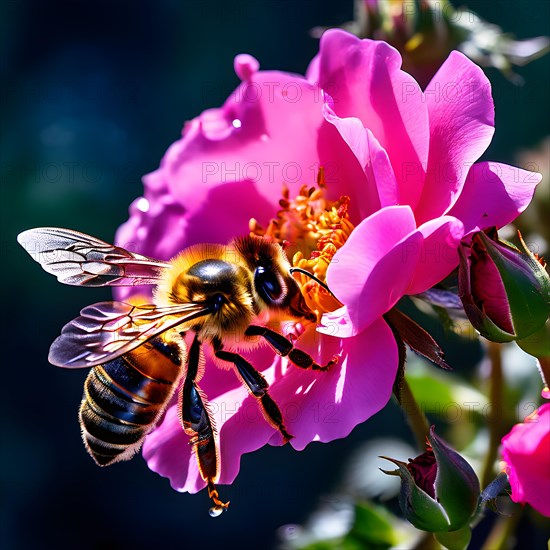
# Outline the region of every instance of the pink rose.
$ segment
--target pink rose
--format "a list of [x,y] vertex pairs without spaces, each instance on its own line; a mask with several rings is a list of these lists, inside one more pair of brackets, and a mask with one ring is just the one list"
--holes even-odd
[[514,502],[530,504],[535,510],[544,515],[550,517],[550,403],[545,403],[540,408],[525,419],[524,423],[516,424],[508,434],[502,438],[502,457],[506,464],[506,471],[508,475],[512,491],[511,497]]
[[[227,243],[231,238],[248,233],[252,217],[264,228],[280,212],[281,185],[286,184],[290,201],[299,195],[302,185],[314,182],[321,166],[325,169],[325,200],[344,229],[334,259],[324,271],[330,288],[344,307],[314,301],[323,317],[318,327],[310,323],[295,343],[322,365],[336,353],[340,362],[324,373],[299,370],[264,347],[245,353],[247,358],[270,382],[270,394],[280,407],[294,447],[299,450],[313,441],[328,441],[347,436],[354,427],[380,410],[389,400],[398,365],[398,351],[394,336],[383,316],[403,295],[423,292],[445,277],[458,265],[457,246],[462,238],[476,229],[507,224],[527,207],[540,176],[514,167],[492,162],[475,163],[489,145],[493,134],[493,104],[488,80],[480,69],[459,52],[452,53],[424,92],[410,75],[402,71],[400,54],[384,42],[361,40],[343,31],[334,30],[326,32],[305,77],[277,71],[259,71],[258,62],[249,56],[237,56],[234,67],[242,82],[220,109],[210,109],[185,125],[182,137],[169,148],[158,170],[144,177],[145,193],[130,206],[130,219],[119,230],[116,243],[160,259],[168,259],[187,246],[200,242]],[[207,397],[219,434],[221,457],[220,483],[231,483],[237,475],[241,455],[267,444],[280,445],[283,438],[263,417],[253,397],[241,386],[233,373],[217,368],[209,356],[201,386]],[[144,455],[151,469],[170,479],[174,489],[195,492],[205,487],[173,406],[144,444]],[[295,219],[282,225],[298,248],[312,237]],[[120,300],[137,291],[125,288],[116,295]],[[345,194],[350,202],[336,201]]]

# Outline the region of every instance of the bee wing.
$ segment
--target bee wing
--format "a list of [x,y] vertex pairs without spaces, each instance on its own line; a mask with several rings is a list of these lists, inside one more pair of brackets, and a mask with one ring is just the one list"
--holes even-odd
[[76,231],[59,228],[36,228],[25,231],[18,235],[18,241],[34,259],[49,273],[54,274],[61,283],[79,286],[125,286],[155,284],[161,277],[164,270],[171,268],[171,264],[137,254]]
[[160,308],[153,305],[136,306],[122,302],[99,302],[81,310],[81,315],[64,326],[61,335],[50,345],[49,360],[53,365],[70,368],[92,367],[112,360],[132,350],[154,337],[179,324],[210,313],[210,309],[206,308],[204,304],[190,303],[177,306]]

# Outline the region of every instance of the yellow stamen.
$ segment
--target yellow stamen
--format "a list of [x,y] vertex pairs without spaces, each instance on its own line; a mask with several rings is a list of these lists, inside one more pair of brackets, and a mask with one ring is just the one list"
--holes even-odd
[[[336,251],[343,246],[355,226],[350,222],[348,211],[349,197],[343,196],[337,201],[329,201],[324,198],[324,173],[321,168],[318,179],[318,188],[302,186],[295,198],[290,199],[288,188],[283,187],[280,203],[281,208],[275,217],[264,230],[253,218],[250,222],[250,230],[253,235],[269,236],[283,246],[294,267],[299,267],[313,274],[322,282],[326,282],[327,269]],[[312,311],[316,312],[319,318],[323,313],[333,311],[341,307],[341,303],[329,292],[307,276],[297,272],[296,276],[301,285],[304,298]]]

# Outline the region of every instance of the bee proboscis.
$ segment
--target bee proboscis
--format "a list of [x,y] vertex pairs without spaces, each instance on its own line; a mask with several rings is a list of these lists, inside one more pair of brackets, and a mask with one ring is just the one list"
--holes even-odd
[[[299,320],[315,321],[315,315],[308,309],[282,247],[267,238],[252,236],[237,237],[227,245],[209,244],[195,245],[185,249],[169,262],[160,261],[129,251],[76,231],[58,228],[36,228],[21,233],[17,240],[41,266],[64,284],[83,286],[155,285],[154,304],[136,305],[115,301],[100,302],[84,308],[78,317],[67,324],[50,348],[49,361],[54,365],[67,368],[91,368],[85,382],[79,417],[85,447],[97,464],[103,466],[131,458],[160,419],[176,390],[181,426],[191,440],[200,472],[214,505],[210,510],[211,516],[219,515],[230,504],[220,500],[216,486],[220,473],[220,457],[216,431],[205,396],[198,385],[204,366],[203,344],[210,345],[216,360],[232,366],[241,382],[256,399],[266,420],[281,433],[285,443],[291,439],[278,406],[269,394],[269,386],[263,375],[234,348],[235,340],[248,347],[258,346],[258,338],[264,339],[273,350],[299,368],[325,370],[337,361],[336,356],[325,365],[318,365],[310,355],[294,347],[293,342],[260,321],[271,315]],[[189,332],[195,334],[188,351],[183,337]]]

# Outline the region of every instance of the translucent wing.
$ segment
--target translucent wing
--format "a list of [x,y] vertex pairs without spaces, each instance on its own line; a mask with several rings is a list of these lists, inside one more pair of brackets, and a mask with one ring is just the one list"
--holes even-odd
[[203,304],[191,303],[178,306],[159,308],[153,305],[136,306],[122,302],[100,302],[84,308],[79,316],[63,327],[61,335],[51,344],[48,360],[54,365],[67,368],[90,367],[110,361],[136,348],[155,336],[182,323],[210,313],[210,309],[206,308]]
[[56,276],[61,283],[80,286],[126,286],[152,284],[157,283],[164,270],[171,267],[169,263],[160,261],[128,251],[85,234],[70,230],[58,228],[36,228],[25,231],[17,236],[18,241],[34,259],[48,272]]

